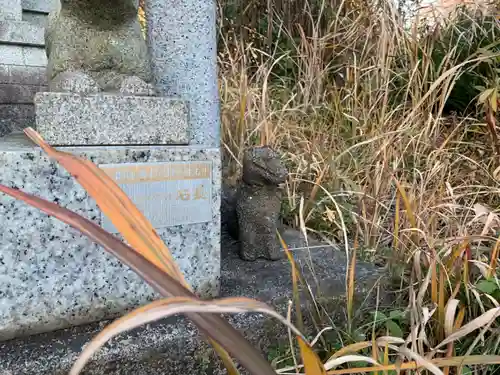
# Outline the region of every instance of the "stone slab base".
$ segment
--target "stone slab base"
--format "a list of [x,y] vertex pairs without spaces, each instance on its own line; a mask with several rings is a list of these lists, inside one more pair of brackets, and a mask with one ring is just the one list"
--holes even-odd
[[185,102],[176,98],[128,96],[107,94],[82,95],[65,93],[39,92],[34,98],[37,130],[49,144],[62,146],[85,145],[178,145],[187,144],[189,140],[188,121],[188,108]]
[[[53,330],[91,322],[120,315],[129,308],[146,303],[158,297],[148,285],[109,254],[72,228],[26,204],[0,193],[0,341],[14,337]],[[201,147],[127,146],[65,148],[65,151],[84,156],[98,165],[132,163],[151,163],[177,161],[211,161],[211,193],[205,194],[203,206],[209,210],[204,220],[190,224],[162,227],[158,232],[170,249],[188,280],[199,294],[206,297],[217,294],[219,289],[220,259],[220,160],[219,148],[206,149]],[[22,134],[8,136],[0,140],[0,183],[40,196],[76,212],[104,227],[105,221],[95,202],[64,169],[50,160]]]
[[[109,375],[204,374],[223,374],[221,365],[211,349],[198,334],[195,326],[185,319],[174,317],[118,336],[102,348],[84,370],[84,374]],[[83,346],[109,322],[94,324],[0,343],[0,374],[19,375],[65,375],[80,353]],[[240,296],[256,298],[269,304],[285,315],[292,292],[290,264],[287,260],[272,262],[261,260],[246,263],[237,257],[237,244],[223,234],[222,241],[223,253],[221,267],[221,297]],[[288,230],[282,235],[290,248],[300,248],[293,252],[297,262],[315,295],[327,302],[329,316],[340,330],[345,319],[344,307],[346,260],[342,249],[331,247],[318,247],[318,242],[310,240],[311,250],[304,250],[305,243],[298,231]],[[278,350],[280,344],[287,348],[288,339],[287,332],[275,319],[259,314],[239,314],[227,317],[233,326],[241,331],[267,358]],[[358,262],[356,267],[357,287],[356,294],[359,298],[356,308],[365,308],[374,304],[376,291],[372,287],[384,281],[382,270],[370,264]],[[307,303],[304,303],[304,316],[307,317]],[[311,270],[311,264],[314,268],[315,279]]]

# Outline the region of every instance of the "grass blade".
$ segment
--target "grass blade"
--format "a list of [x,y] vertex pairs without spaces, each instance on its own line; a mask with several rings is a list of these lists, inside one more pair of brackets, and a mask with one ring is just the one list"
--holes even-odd
[[348,332],[352,333],[353,323],[354,297],[355,285],[356,258],[357,252],[357,247],[353,247],[351,262],[348,269],[348,275],[349,273],[347,288],[347,302],[348,328]]
[[[308,344],[299,336],[298,338],[299,346],[305,370],[306,375],[327,374],[321,361],[318,356]],[[297,268],[294,258],[284,240],[278,231],[277,235],[282,246],[285,251],[292,268],[293,295],[295,301],[297,316],[297,325],[303,329],[302,325],[303,320],[300,304],[298,285],[298,279],[300,278],[300,274]]]
[[445,335],[448,336],[452,334],[454,330],[455,319],[455,315],[459,304],[459,300],[455,299],[450,299],[447,304],[446,307],[445,315],[444,326]]
[[394,225],[394,248],[397,253],[398,250],[399,243],[399,239],[400,213],[400,195],[397,191],[396,196],[395,212]]
[[406,348],[403,347],[399,349],[399,351],[408,357],[414,360],[420,366],[418,367],[423,367],[431,372],[435,375],[443,375],[443,372],[434,364],[430,361],[424,358],[417,353]]
[[[493,365],[500,364],[500,356],[486,355],[476,355],[472,356],[468,356],[447,358],[441,358],[430,361],[432,364],[440,368],[445,367],[456,367],[464,365]],[[357,368],[353,368],[337,370],[329,370],[326,375],[360,374],[361,373],[372,373],[378,371],[413,370],[417,370],[422,367],[417,362],[413,361],[395,365],[380,366]]]
[[184,313],[184,314],[193,312],[217,314],[230,313],[235,314],[240,313],[255,312],[267,314],[276,318],[282,323],[290,327],[299,338],[302,338],[302,334],[290,323],[283,317],[267,305],[258,301],[246,298],[230,298],[208,301],[201,301],[193,298],[183,297],[173,297],[156,301],[135,310],[110,324],[102,331],[87,345],[70,371],[70,375],[78,375],[89,360],[108,340],[120,334],[138,327],[145,324],[174,315]]
[[279,232],[277,232],[278,238],[287,256],[292,268],[292,282],[294,302],[295,304],[297,316],[297,325],[303,330],[302,324],[303,318],[300,306],[300,297],[298,287],[298,282],[300,278],[300,275],[298,270],[294,259],[292,254],[289,250],[284,240]]
[[417,222],[415,217],[414,212],[411,206],[411,203],[406,193],[405,189],[404,189],[396,178],[394,178],[396,185],[404,205],[406,212],[407,215],[411,225],[412,225],[412,229],[417,229]]
[[440,265],[439,270],[439,285],[438,308],[438,322],[437,327],[439,335],[438,336],[441,341],[444,337],[445,311],[446,298],[446,285],[445,272],[444,270]]
[[[372,346],[374,343],[367,341],[355,343],[344,347],[335,352],[328,360],[329,361],[334,359],[345,355],[359,352],[359,351]],[[381,346],[385,346],[391,344],[404,344],[405,340],[400,338],[388,336],[384,336],[379,338],[375,340],[376,345]]]
[[346,355],[332,360],[330,360],[325,363],[325,367],[327,370],[331,370],[333,368],[345,363],[362,361],[370,363],[374,365],[379,366],[379,364],[377,361],[370,357],[358,355]]
[[498,237],[491,255],[490,263],[490,267],[488,271],[488,278],[492,278],[495,274],[497,270],[497,265],[499,253],[500,243],[500,236]]
[[477,318],[465,325],[461,328],[454,332],[442,341],[434,350],[436,350],[449,343],[461,338],[478,329],[483,327],[499,317],[500,315],[500,307],[496,307],[498,308],[493,308],[487,311],[483,314]]

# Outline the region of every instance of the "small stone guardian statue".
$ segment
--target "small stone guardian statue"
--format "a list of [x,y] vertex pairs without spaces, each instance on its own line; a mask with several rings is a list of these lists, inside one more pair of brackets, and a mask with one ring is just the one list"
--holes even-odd
[[146,43],[142,35],[138,18],[138,0],[60,0],[60,4],[49,16],[45,34],[46,51],[48,59],[47,73],[50,91],[67,92],[86,94],[103,92],[114,92],[126,95],[140,95],[153,96],[155,92],[152,82],[152,72]]
[[276,234],[278,228],[280,224],[280,214],[282,198],[282,192],[279,185],[287,180],[288,172],[277,152],[267,146],[250,148],[244,153],[242,180],[236,198],[236,211],[238,223],[238,236],[240,243],[240,257],[245,260],[253,261],[259,258],[274,260],[282,259],[284,255]]

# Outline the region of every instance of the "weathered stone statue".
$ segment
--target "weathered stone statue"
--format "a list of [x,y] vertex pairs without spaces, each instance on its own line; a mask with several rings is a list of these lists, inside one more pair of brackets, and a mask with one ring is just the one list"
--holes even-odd
[[255,260],[260,257],[270,260],[277,260],[285,256],[276,234],[280,222],[280,213],[282,197],[282,192],[279,184],[285,182],[288,175],[288,172],[277,152],[269,147],[250,147],[244,154],[242,180],[236,198],[236,209],[238,224],[238,235],[240,243],[240,257],[245,260]]
[[60,0],[59,7],[49,15],[45,36],[46,49],[48,60],[47,71],[50,91],[85,93],[96,93],[102,91],[133,95],[154,95],[155,91],[152,83],[152,72],[146,43],[141,33],[138,17],[138,0]]

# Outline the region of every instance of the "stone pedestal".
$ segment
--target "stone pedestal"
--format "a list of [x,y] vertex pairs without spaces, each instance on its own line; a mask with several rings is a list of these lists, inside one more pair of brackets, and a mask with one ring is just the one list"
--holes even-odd
[[150,145],[172,145],[187,144],[189,140],[188,107],[185,102],[175,98],[157,97],[123,96],[103,93],[91,95],[83,95],[63,93],[42,92],[35,94],[36,129],[48,144],[61,146],[86,145],[135,145],[139,144]]
[[[159,297],[147,284],[112,256],[70,227],[30,206],[2,194],[0,200],[0,341],[23,335],[49,331],[122,315],[129,309],[146,303]],[[117,181],[157,228],[158,233],[168,246],[188,280],[198,294],[204,297],[217,295],[219,288],[220,258],[220,149],[195,146],[118,146],[94,147],[63,147],[64,151],[86,157],[109,173],[114,175]],[[62,167],[48,159],[41,150],[20,134],[0,139],[0,182],[47,199],[76,212],[113,231],[94,202],[79,185]],[[122,173],[133,171],[140,164],[166,171],[162,177],[155,173],[157,185],[150,182],[134,182],[134,174]],[[156,210],[147,207],[144,198],[176,208],[186,216],[173,218],[159,203]],[[205,186],[208,179],[211,185]]]
[[217,57],[216,4],[215,0],[147,0],[145,4],[148,43],[152,58],[152,65],[155,84],[161,95],[178,97],[189,102],[190,110],[190,144],[201,144],[217,148],[220,144],[220,111],[217,75]]
[[[83,95],[43,92],[47,88],[44,31],[48,11],[54,9],[58,0],[0,0],[0,56],[5,57],[0,63],[0,183],[40,196],[85,216],[113,233],[115,229],[99,210],[96,204],[67,172],[20,134],[2,136],[30,126],[35,127],[47,142],[68,152],[88,158],[116,180],[126,193],[151,222],[167,245],[196,293],[203,297],[216,296],[219,290],[220,266],[220,130],[216,64],[215,1],[193,0],[181,4],[174,1],[147,1],[146,5],[157,14],[148,21],[154,80],[161,97],[138,97],[107,94]],[[112,318],[159,297],[147,284],[117,260],[77,231],[22,202],[0,194],[0,341]]]

